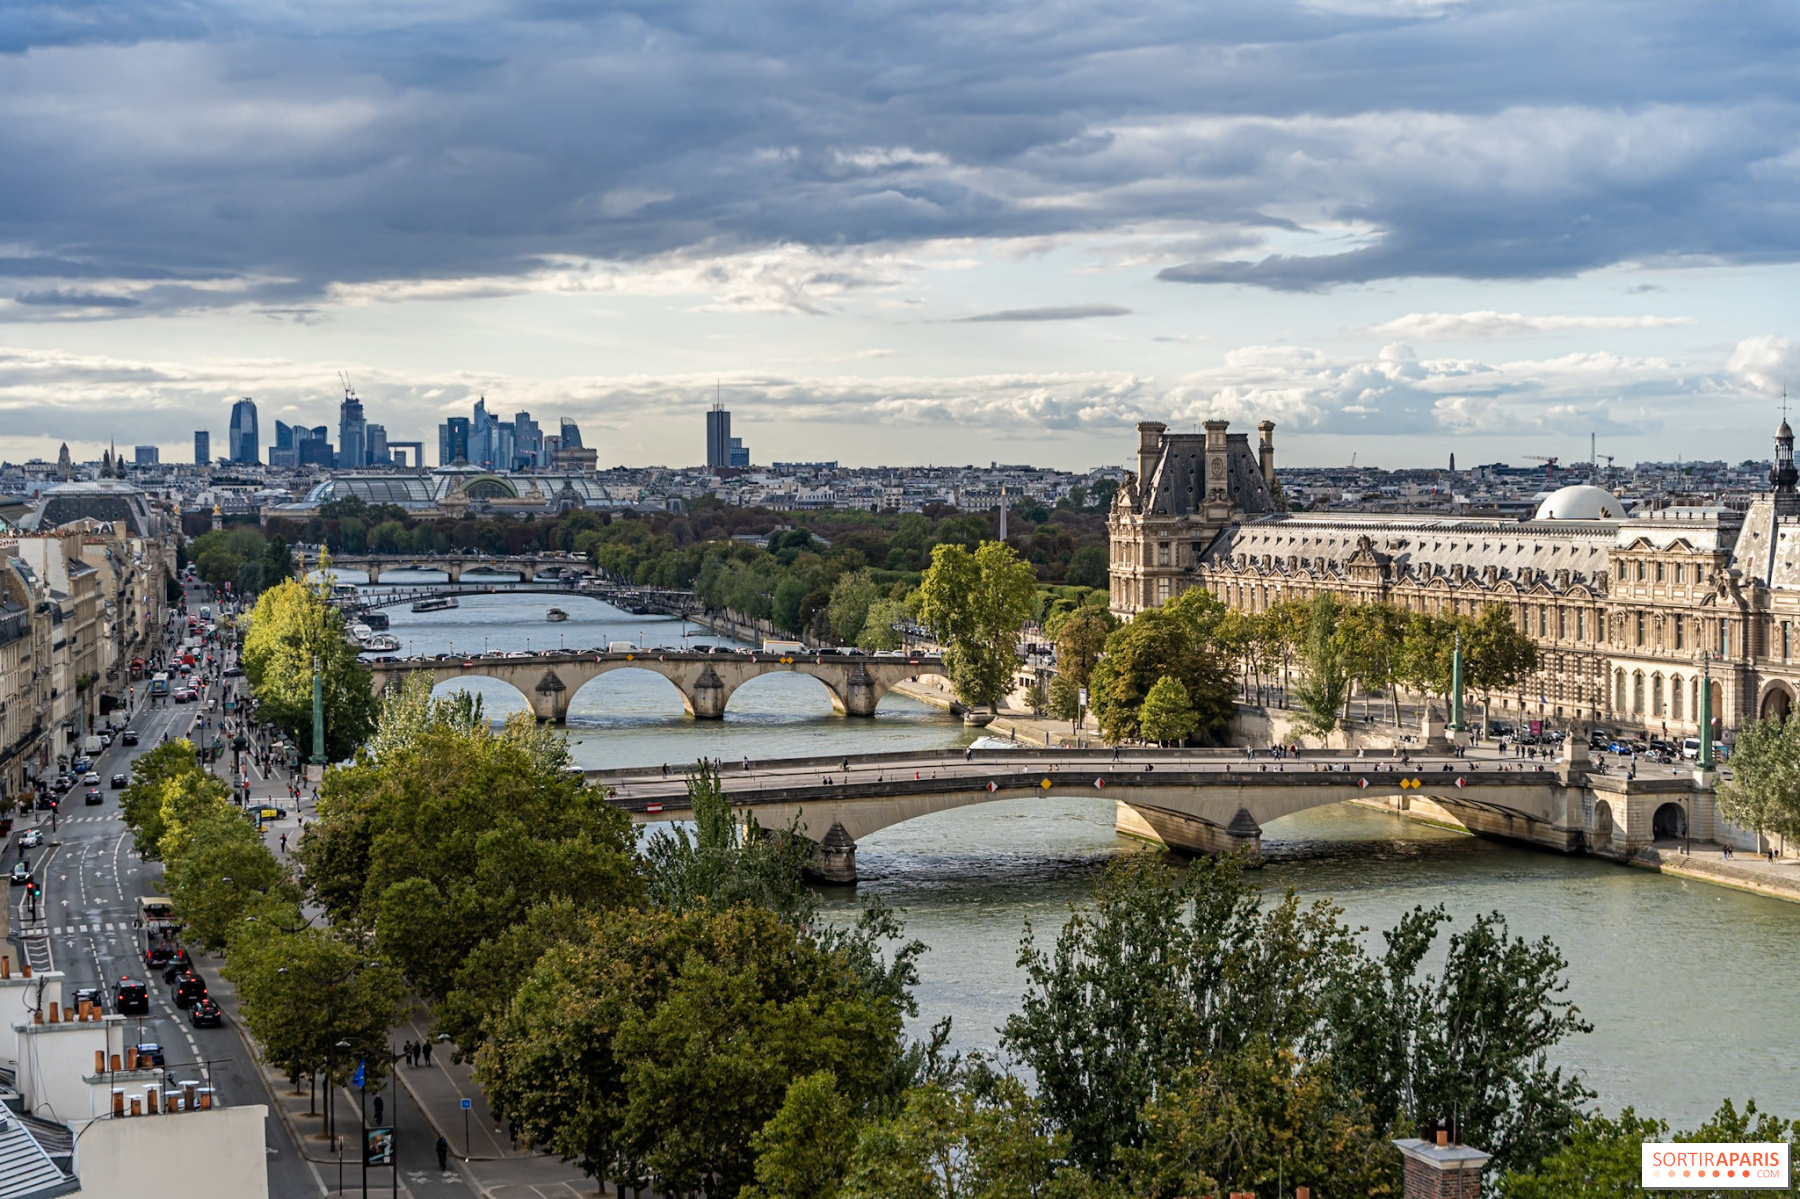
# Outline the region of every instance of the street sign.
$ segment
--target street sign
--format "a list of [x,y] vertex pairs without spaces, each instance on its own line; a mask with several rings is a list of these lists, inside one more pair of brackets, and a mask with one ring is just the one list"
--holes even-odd
[[472,1100],[468,1098],[464,1098],[460,1100],[460,1106],[462,1110],[467,1111],[472,1108]]

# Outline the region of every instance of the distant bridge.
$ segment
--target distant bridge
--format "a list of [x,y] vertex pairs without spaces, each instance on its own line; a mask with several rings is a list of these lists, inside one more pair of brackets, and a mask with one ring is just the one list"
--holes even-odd
[[[535,581],[538,574],[572,572],[577,576],[591,573],[586,558],[566,554],[501,555],[465,554],[411,555],[400,554],[344,554],[330,556],[330,566],[335,570],[349,570],[365,573],[371,585],[376,585],[384,573],[399,571],[443,572],[450,583],[460,583],[464,573],[515,574],[523,582]],[[320,557],[316,550],[295,554],[295,571],[301,579],[319,569]]]
[[[754,813],[763,829],[796,828],[815,843],[816,872],[829,881],[854,882],[856,842],[879,829],[932,813],[1002,800],[1075,795],[1113,799],[1119,832],[1188,852],[1260,851],[1263,826],[1307,809],[1354,800],[1374,801],[1480,833],[1573,853],[1586,852],[1623,860],[1649,846],[1660,830],[1693,824],[1695,836],[1709,836],[1713,827],[1712,791],[1687,777],[1629,779],[1588,771],[1585,758],[1547,769],[1500,769],[1502,763],[1446,759],[1412,763],[1313,756],[1277,763],[1244,761],[1241,751],[1125,751],[1116,761],[1111,750],[982,750],[875,754],[721,764],[721,780],[734,806]],[[642,768],[586,772],[589,781],[610,788],[611,802],[640,823],[691,819],[684,778]]]
[[585,597],[636,612],[677,616],[699,613],[701,609],[692,592],[628,587],[609,584],[577,584],[561,582],[515,582],[484,584],[446,584],[412,584],[403,589],[359,589],[356,595],[337,598],[333,601],[349,613],[403,606],[436,597],[499,594],[536,594]]
[[874,716],[880,699],[899,682],[943,673],[942,659],[920,655],[905,657],[850,655],[639,650],[631,652],[547,652],[518,657],[490,654],[460,657],[378,660],[367,663],[377,693],[411,674],[427,674],[435,685],[458,678],[481,675],[509,684],[523,696],[539,720],[565,723],[571,699],[587,682],[616,670],[643,670],[662,675],[675,685],[689,714],[698,719],[721,719],[732,694],[749,679],[775,673],[805,674],[820,681],[828,690],[834,710],[848,716]]

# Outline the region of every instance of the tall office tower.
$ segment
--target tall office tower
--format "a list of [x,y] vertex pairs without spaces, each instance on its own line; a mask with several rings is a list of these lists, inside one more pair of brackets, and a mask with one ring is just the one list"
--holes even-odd
[[460,463],[467,463],[470,459],[470,422],[469,418],[451,417],[439,425],[439,455],[440,467]]
[[731,463],[730,456],[731,443],[730,422],[730,411],[723,409],[721,400],[717,400],[706,416],[706,465],[710,468],[730,467]]
[[292,468],[299,464],[298,451],[296,447],[296,430],[285,422],[278,420],[275,423],[275,440],[268,450],[268,462],[270,466]]
[[728,466],[735,468],[748,468],[750,464],[750,452],[739,437],[731,437],[728,443]]
[[195,431],[194,436],[194,457],[196,465],[206,465],[210,463],[210,431]]
[[528,412],[520,411],[514,415],[514,447],[517,461],[530,468],[538,468],[548,464],[544,456],[543,435],[537,422],[531,418]]
[[344,397],[340,406],[338,465],[343,468],[355,469],[367,465],[366,422],[362,404],[353,391],[346,384]]
[[230,461],[234,463],[259,463],[261,459],[259,443],[256,405],[249,397],[233,403],[228,432]]
[[568,418],[562,418],[560,424],[560,449],[581,448],[583,443],[580,431],[576,422]]
[[150,466],[159,464],[159,446],[135,446],[134,451],[134,465],[139,466]]
[[365,427],[366,459],[369,464],[388,464],[392,461],[387,441],[385,425],[377,423],[368,423]]
[[299,465],[315,465],[329,467],[334,464],[334,454],[330,443],[328,426],[321,425],[309,430],[299,426],[294,430],[296,457]]

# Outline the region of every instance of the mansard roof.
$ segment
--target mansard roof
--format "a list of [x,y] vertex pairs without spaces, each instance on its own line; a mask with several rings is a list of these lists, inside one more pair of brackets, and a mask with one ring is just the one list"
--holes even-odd
[[[1149,497],[1140,509],[1145,516],[1179,516],[1199,513],[1207,491],[1206,434],[1163,433],[1160,456],[1142,495]],[[1226,490],[1235,512],[1254,517],[1274,513],[1280,508],[1263,477],[1255,452],[1249,446],[1247,434],[1227,434]]]

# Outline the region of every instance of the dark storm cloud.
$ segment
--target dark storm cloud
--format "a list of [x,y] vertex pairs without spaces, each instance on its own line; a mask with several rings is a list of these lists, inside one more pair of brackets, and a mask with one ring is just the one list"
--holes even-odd
[[397,279],[462,280],[521,275],[557,257],[627,261],[795,244],[831,251],[950,238],[1038,238],[1148,228],[1206,230],[1195,245],[1270,240],[1265,251],[1168,267],[1165,280],[1307,290],[1414,274],[1482,278],[1563,275],[1626,260],[1788,261],[1800,255],[1795,205],[1800,122],[1793,6],[1670,4],[1320,0],[1315,3],[826,3],[821,0],[613,4],[323,0],[306,6],[193,2],[179,5],[21,4],[0,11],[0,277],[40,278],[30,294],[100,293],[100,280],[128,281],[144,309],[256,302],[301,307],[336,286]]

